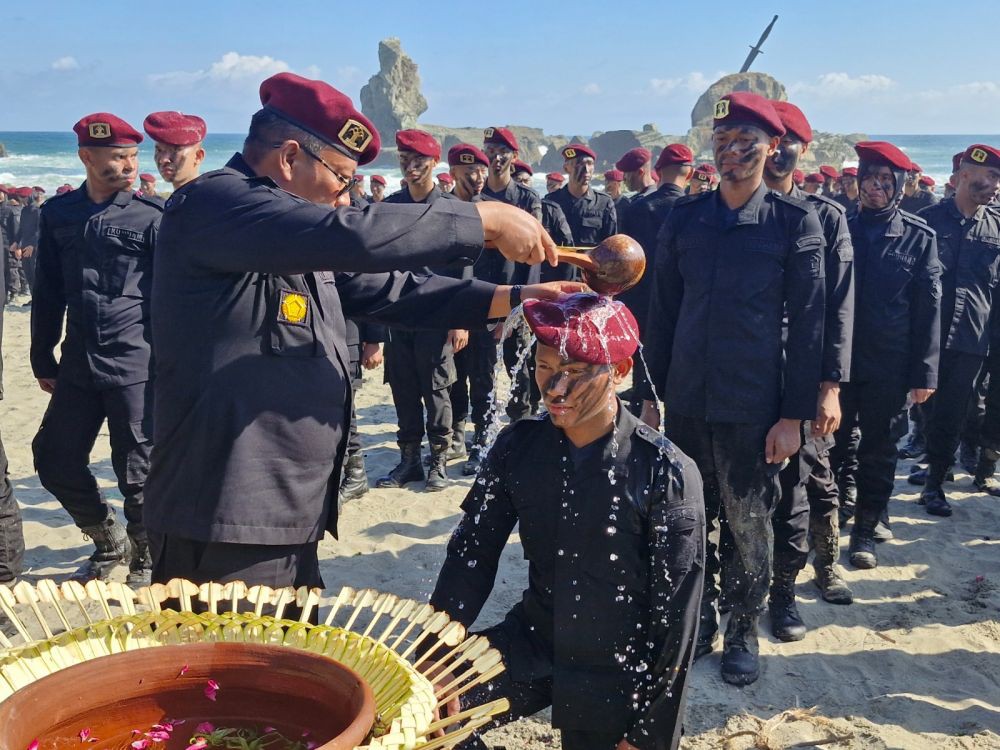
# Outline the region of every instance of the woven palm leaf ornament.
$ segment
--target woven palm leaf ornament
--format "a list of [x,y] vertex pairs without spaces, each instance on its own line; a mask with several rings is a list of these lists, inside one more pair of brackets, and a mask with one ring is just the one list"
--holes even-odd
[[[435,750],[454,746],[509,707],[505,700],[492,701],[435,722],[434,710],[503,672],[500,654],[483,637],[467,635],[463,626],[423,603],[368,589],[344,588],[334,594],[315,588],[273,588],[236,583],[196,583],[177,579],[134,591],[122,583],[96,581],[0,585],[0,745],[6,750],[28,750],[37,739],[39,750],[63,746],[53,739],[67,733],[95,750],[137,747],[158,750],[186,749],[195,722],[165,711],[191,711],[177,706],[197,705],[200,718],[213,718],[212,709],[223,712],[229,721],[234,704],[245,710],[252,681],[271,691],[270,707],[289,723],[295,714],[324,718],[346,708],[325,697],[327,687],[348,686],[353,703],[372,705],[371,718],[353,717],[355,727],[363,724],[358,741],[345,744],[329,734],[303,732],[301,744],[268,744],[265,739],[195,747],[342,750]],[[181,743],[115,744],[71,713],[104,689],[106,701],[119,702],[144,694],[134,710],[136,716],[157,714],[152,724],[174,721]],[[32,707],[45,700],[55,703],[36,727],[18,702]],[[274,701],[289,703],[290,708],[277,710]],[[102,707],[106,734],[110,714]]]

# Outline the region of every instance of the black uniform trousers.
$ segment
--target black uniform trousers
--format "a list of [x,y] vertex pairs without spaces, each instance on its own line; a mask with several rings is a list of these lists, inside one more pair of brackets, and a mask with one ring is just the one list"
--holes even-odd
[[9,477],[9,465],[1,437],[0,440],[0,583],[10,582],[22,572],[25,547],[21,513]]
[[[857,452],[861,436],[860,430],[856,425],[847,435],[843,436],[838,432],[835,438],[835,446],[839,452],[838,456],[839,462],[833,472],[839,489],[844,492],[850,489],[856,489],[858,462]],[[831,448],[831,467],[834,464]]]
[[665,419],[663,431],[667,438],[696,463],[703,481],[707,533],[718,529],[721,541],[719,545],[710,540],[706,541],[706,570],[703,599],[714,600],[720,596],[715,582],[716,574],[721,572],[721,599],[734,615],[757,615],[763,607],[770,583],[773,545],[772,514],[780,492],[777,476],[780,466],[765,463],[765,438],[772,424],[719,423],[668,413]]
[[425,433],[425,421],[428,441],[432,446],[447,447],[452,432],[452,408],[448,389],[455,382],[455,367],[451,348],[447,343],[448,331],[441,330],[425,331],[409,331],[393,329],[385,348],[385,377],[390,386],[397,415],[397,438],[399,443],[420,443]]
[[456,375],[455,383],[450,387],[450,396],[453,425],[463,424],[470,419],[470,381],[472,360],[471,351],[471,331],[470,340],[466,347],[453,355]]
[[144,531],[142,515],[143,490],[148,472],[151,448],[152,384],[148,382],[104,390],[82,386],[64,377],[60,377],[32,444],[35,470],[43,487],[55,496],[80,528],[101,524],[112,511],[99,491],[96,480],[87,465],[101,426],[107,420],[111,449],[112,466],[124,499],[124,512],[130,535],[141,536]]
[[906,400],[907,390],[905,384],[889,381],[842,384],[840,394],[842,414],[841,424],[835,435],[835,444],[831,454],[831,466],[836,475],[840,476],[850,445],[852,433],[856,428],[860,430],[860,439],[857,445],[857,467],[856,477],[857,497],[854,523],[866,525],[871,531],[885,509],[893,490],[898,455],[896,445],[899,436],[897,430],[900,415]]
[[[352,387],[355,393],[362,386],[362,376],[360,359],[361,353],[361,343],[349,341],[347,346],[349,358],[349,375],[351,379]],[[356,397],[352,402],[346,451],[348,457],[356,455],[362,451],[362,447],[358,431],[356,408]]]
[[[479,734],[534,714],[552,705],[552,677],[545,677],[527,682],[517,682],[511,676],[510,671],[505,671],[492,680],[474,688],[460,698],[463,710],[506,697],[511,705],[509,710],[497,716],[481,730],[455,747],[459,750],[486,750],[489,746],[484,743]],[[566,750],[613,750],[623,737],[615,734],[589,731],[560,729],[562,748]],[[491,646],[499,651],[505,664],[509,664],[510,643],[501,625],[478,633],[488,639]],[[617,696],[626,701],[627,696]]]
[[968,413],[970,402],[975,394],[976,383],[984,362],[984,355],[945,350],[941,354],[937,389],[925,405],[927,452],[930,478],[940,483],[953,465],[961,434]]
[[830,464],[830,451],[834,441],[830,435],[806,440],[799,452],[790,458],[788,463],[780,473],[781,496],[776,506],[772,521],[774,536],[774,570],[800,570],[805,567],[809,551],[809,531],[818,533],[826,529],[836,530],[839,504],[837,487]]
[[982,424],[985,414],[985,398],[989,384],[988,367],[984,365],[977,377],[973,395],[970,400],[961,437],[961,443],[976,448],[980,445]]
[[[491,331],[472,331],[467,349],[467,364],[469,375],[469,395],[471,403],[471,418],[478,433],[487,429],[486,419],[491,405],[490,394],[494,391],[497,360],[497,343]],[[533,354],[529,352],[521,367],[517,367],[517,354],[522,342],[517,333],[503,342],[503,354],[504,366],[508,374],[516,367],[511,392],[511,397],[506,407],[506,415],[514,422],[535,410],[540,397],[531,385],[534,381],[532,374],[534,359]]]

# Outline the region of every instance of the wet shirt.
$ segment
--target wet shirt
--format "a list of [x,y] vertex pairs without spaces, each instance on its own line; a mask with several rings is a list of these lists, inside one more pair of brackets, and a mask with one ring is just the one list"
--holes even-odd
[[[84,184],[80,188],[48,200],[41,209],[41,215],[31,313],[31,365],[35,378],[67,378],[78,385],[106,389],[141,383],[151,379],[151,299],[154,253],[162,211],[162,202],[124,190],[100,205],[91,201]],[[57,364],[54,350],[62,338],[61,357]]]
[[958,209],[953,198],[947,198],[921,212],[920,216],[936,232],[938,256],[942,269],[941,335],[943,349],[985,356],[988,352],[995,295],[1000,267],[1000,209],[993,206],[980,207],[972,217],[966,218]]
[[821,223],[826,244],[825,270],[826,280],[826,320],[824,330],[821,380],[828,382],[847,382],[850,374],[851,350],[853,334],[854,308],[853,248],[846,214],[841,205],[831,198],[817,194],[809,194],[793,185],[791,196],[810,203],[816,211]]
[[898,383],[905,388],[936,388],[940,346],[941,272],[934,230],[921,220],[897,209],[875,215],[862,210],[848,219],[855,256],[854,268],[856,292],[851,381],[861,383],[885,381]]
[[153,341],[156,354],[155,405],[155,446],[145,492],[144,522],[153,531],[201,541],[259,544],[303,544],[321,539],[325,528],[336,534],[337,494],[352,400],[344,318],[426,328],[483,328],[495,288],[489,284],[393,270],[473,262],[482,249],[483,229],[475,208],[458,200],[408,205],[375,203],[362,210],[317,206],[278,188],[270,178],[257,176],[238,153],[223,169],[208,173],[176,191],[167,202],[158,242],[153,293]]
[[680,735],[680,715],[692,648],[703,576],[705,523],[701,481],[695,465],[660,434],[642,424],[619,404],[615,433],[582,451],[592,455],[575,467],[568,438],[545,416],[520,421],[500,435],[462,506],[464,514],[451,539],[430,604],[468,627],[475,621],[493,588],[501,554],[516,524],[528,566],[528,587],[499,628],[510,645],[506,666],[515,682],[552,678],[553,725],[559,728],[619,732],[638,747],[673,747]]
[[569,223],[570,229],[577,246],[584,247],[592,247],[618,232],[618,221],[614,203],[609,195],[589,188],[583,196],[576,198],[569,190],[567,185],[545,196],[560,205]]
[[[762,184],[745,205],[732,211],[725,205],[718,190],[682,198],[675,203],[660,233],[649,314],[642,338],[652,380],[668,411],[713,422],[755,423],[774,422],[779,418],[814,419],[821,372],[825,307],[825,241],[818,215],[808,203],[772,192]],[[783,344],[783,325],[787,314],[787,343]]]
[[684,190],[672,183],[665,183],[651,192],[645,193],[632,200],[621,231],[635,239],[642,247],[646,256],[646,271],[636,286],[618,295],[617,299],[627,305],[639,323],[640,331],[644,328],[648,313],[655,263],[658,232],[677,199],[684,195]]

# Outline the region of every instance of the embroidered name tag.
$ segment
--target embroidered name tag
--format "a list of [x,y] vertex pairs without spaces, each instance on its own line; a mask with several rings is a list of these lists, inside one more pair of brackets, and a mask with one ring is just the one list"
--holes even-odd
[[134,240],[141,243],[144,239],[144,233],[126,228],[111,226],[105,226],[102,232],[103,236]]

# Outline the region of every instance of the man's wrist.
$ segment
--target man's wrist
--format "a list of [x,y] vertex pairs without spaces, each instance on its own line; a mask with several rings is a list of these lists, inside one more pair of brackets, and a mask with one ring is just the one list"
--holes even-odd
[[515,284],[510,287],[509,298],[510,307],[512,310],[521,304],[522,298],[523,285]]

